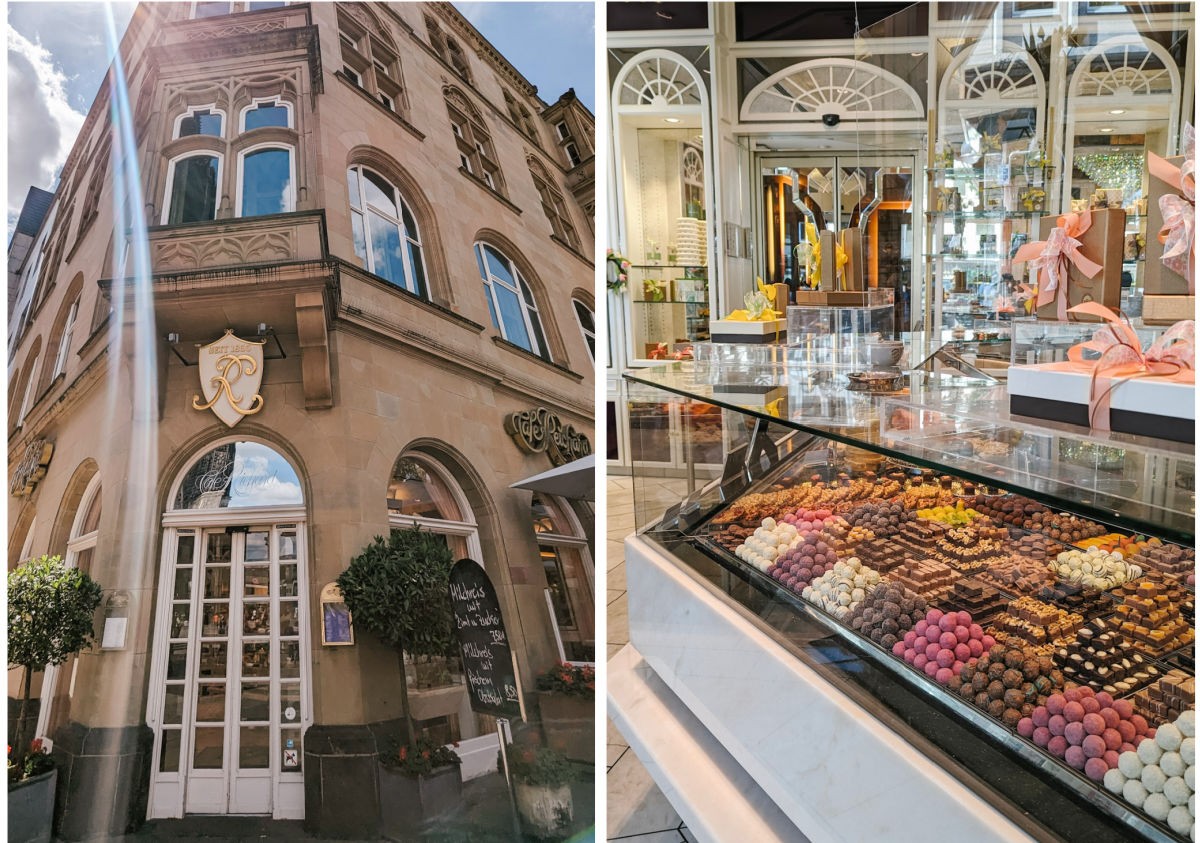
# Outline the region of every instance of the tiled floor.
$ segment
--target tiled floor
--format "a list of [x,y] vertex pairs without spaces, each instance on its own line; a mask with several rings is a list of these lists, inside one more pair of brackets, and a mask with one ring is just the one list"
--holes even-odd
[[[632,843],[695,843],[695,839],[629,747],[624,738],[609,721],[607,725],[607,832],[609,840],[620,840]],[[608,555],[608,652],[609,658],[629,641],[623,538],[634,530],[633,482],[630,477],[609,477],[608,482]]]

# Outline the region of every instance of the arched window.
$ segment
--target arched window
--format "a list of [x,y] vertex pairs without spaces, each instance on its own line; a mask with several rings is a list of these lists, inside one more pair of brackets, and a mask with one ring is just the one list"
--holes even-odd
[[23,376],[24,380],[20,407],[16,417],[16,428],[22,427],[34,402],[35,385],[38,380],[38,376],[40,357],[40,337],[29,359]]
[[588,349],[591,360],[595,364],[595,345],[596,339],[594,313],[588,304],[576,297],[572,299],[573,306],[578,324]]
[[553,235],[576,251],[580,250],[580,240],[571,219],[562,194],[557,188],[544,166],[536,158],[529,156],[528,162],[534,183],[541,199],[543,210],[552,227]]
[[264,127],[276,127],[291,128],[292,124],[291,115],[291,104],[275,97],[255,99],[252,104],[241,111],[240,118],[240,131],[245,132]]
[[303,493],[298,476],[287,459],[267,445],[251,441],[233,441],[216,446],[202,455],[188,468],[172,498],[171,510],[193,510],[277,506],[297,506],[303,504]]
[[447,52],[446,56],[447,60],[457,73],[468,82],[472,81],[469,65],[465,54],[461,47],[456,40],[449,36],[445,37]]
[[462,169],[482,180],[494,191],[499,193],[503,192],[503,181],[490,136],[478,111],[470,104],[462,93],[453,89],[446,89],[446,103],[460,158]]
[[221,156],[206,152],[188,155],[172,160],[168,168],[168,192],[164,206],[162,223],[170,225],[213,220],[216,216],[221,169]]
[[239,153],[240,170],[239,191],[239,216],[248,217],[289,212],[295,209],[295,194],[291,147],[273,145],[257,145]]
[[[454,559],[469,558],[483,562],[478,527],[466,497],[448,470],[436,461],[423,454],[407,451],[394,465],[387,492],[389,522],[393,529],[421,528],[437,535],[445,541]],[[444,744],[489,735],[494,729],[492,718],[473,714],[470,707],[460,660],[457,656],[441,657],[414,657],[406,653],[404,657],[410,704],[423,712],[416,725],[422,734]],[[461,695],[448,694],[448,689],[462,688]]]
[[591,560],[586,541],[564,502],[551,496],[535,493],[531,503],[533,525],[537,540],[539,554],[546,580],[546,597],[549,610],[555,623],[560,655],[564,661],[593,663],[595,659],[595,640],[592,590]]
[[57,353],[53,369],[50,376],[51,381],[65,372],[81,297],[77,295],[69,307],[66,319],[62,326]]
[[174,138],[179,138],[199,135],[217,137],[223,137],[224,120],[224,112],[216,108],[214,104],[202,106],[195,106],[190,108],[183,114],[176,118],[174,134]]
[[427,298],[428,293],[419,231],[408,204],[388,181],[373,170],[355,165],[348,170],[347,179],[356,254],[362,259],[367,270],[416,295]]
[[546,359],[550,359],[550,354],[541,322],[538,307],[528,283],[512,261],[494,247],[485,243],[475,243],[477,260],[493,325],[504,339]]

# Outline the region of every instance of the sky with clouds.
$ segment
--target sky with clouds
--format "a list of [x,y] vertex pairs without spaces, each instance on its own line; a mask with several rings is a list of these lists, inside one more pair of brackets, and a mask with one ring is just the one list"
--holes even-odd
[[[30,185],[51,190],[107,70],[113,52],[106,42],[105,4],[97,2],[8,2],[8,151],[7,220],[10,235]],[[582,102],[594,111],[594,64],[595,6],[591,3],[464,2],[455,4],[469,21],[537,88],[542,99],[551,102],[572,86]],[[111,3],[117,33],[124,32],[136,3]]]

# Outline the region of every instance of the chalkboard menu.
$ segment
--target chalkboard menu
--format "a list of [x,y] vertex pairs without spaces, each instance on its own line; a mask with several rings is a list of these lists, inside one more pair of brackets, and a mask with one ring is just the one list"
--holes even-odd
[[495,591],[483,567],[471,559],[460,559],[451,570],[449,584],[456,633],[460,644],[463,666],[469,689],[472,709],[477,712],[508,718],[520,717],[520,707],[513,659]]

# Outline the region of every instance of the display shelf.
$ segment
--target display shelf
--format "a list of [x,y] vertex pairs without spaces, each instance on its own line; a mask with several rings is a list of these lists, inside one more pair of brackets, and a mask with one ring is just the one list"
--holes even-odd
[[926,212],[926,218],[952,222],[956,221],[1000,223],[1010,220],[1019,219],[1026,220],[1038,218],[1047,214],[1040,211],[1029,212],[1025,211],[1015,211],[997,210],[995,211],[973,212]]
[[[1021,643],[1021,670],[1004,674],[1004,718],[996,708],[1000,690],[970,698],[955,685],[958,655],[935,676],[892,652],[905,631],[878,614],[872,641],[842,608],[870,594],[871,580],[839,593],[845,601],[821,606],[807,583],[833,562],[826,549],[788,556],[781,568],[775,543],[752,545],[746,537],[799,510],[828,510],[854,520],[825,536],[841,561],[854,556],[880,576],[924,593],[930,606],[952,610],[1008,606],[1035,595],[1074,609],[1085,605],[1069,595],[1050,597],[1057,574],[1036,550],[1052,561],[1072,543],[1114,532],[1186,545],[1194,543],[1194,451],[1191,447],[1009,417],[1004,388],[911,372],[907,391],[892,398],[850,393],[838,368],[822,367],[787,348],[759,365],[744,361],[736,376],[778,396],[772,413],[723,384],[726,368],[697,361],[626,374],[642,390],[668,395],[677,406],[719,406],[745,435],[731,446],[723,471],[694,472],[673,496],[650,477],[634,484],[639,536],[629,548],[645,554],[647,566],[674,563],[721,596],[732,609],[757,618],[790,654],[831,686],[814,692],[815,679],[766,677],[772,702],[747,721],[721,699],[716,682],[755,683],[747,673],[688,675],[686,648],[710,653],[727,647],[681,626],[702,620],[694,609],[664,610],[662,596],[641,597],[660,609],[635,622],[638,559],[628,551],[633,642],[657,670],[674,677],[687,693],[671,684],[694,712],[727,713],[720,731],[745,751],[770,783],[788,785],[783,795],[755,776],[791,818],[813,812],[829,818],[806,787],[793,786],[805,773],[776,741],[745,742],[752,733],[775,735],[784,724],[770,718],[782,699],[797,702],[809,724],[841,722],[834,710],[812,714],[810,701],[841,693],[903,739],[972,793],[980,811],[994,810],[1034,839],[1177,840],[1169,827],[1101,788],[1097,782],[1016,732],[1017,721],[1045,700],[1009,700],[1007,692],[1027,683],[1043,699],[1073,677],[1127,698],[1180,662],[1183,644],[1132,657],[1151,638],[1096,639],[1098,668],[1069,660],[1079,623],[1109,624],[1114,633],[1126,599],[1090,600],[1082,618]],[[955,535],[924,520],[926,508],[958,501],[989,514],[976,530]],[[889,785],[925,805],[945,799],[946,784],[916,770],[916,764]],[[883,772],[892,762],[887,746],[843,735],[836,742],[855,765]],[[990,587],[986,600],[974,585],[961,593],[977,602],[954,605],[943,591],[954,581],[978,577]],[[896,569],[938,559],[946,583]],[[824,759],[822,736],[802,730]],[[1171,626],[1171,635],[1194,635],[1194,617],[1190,627]],[[1032,685],[1031,658],[1038,674],[1050,683]],[[851,525],[868,527],[875,535],[847,533]],[[978,839],[1012,839],[993,829]],[[766,660],[745,655],[758,671]],[[907,624],[925,611],[910,607]]]

